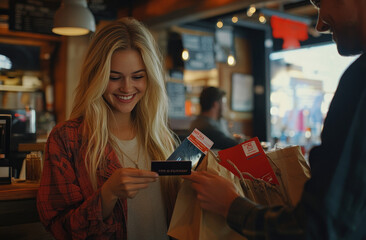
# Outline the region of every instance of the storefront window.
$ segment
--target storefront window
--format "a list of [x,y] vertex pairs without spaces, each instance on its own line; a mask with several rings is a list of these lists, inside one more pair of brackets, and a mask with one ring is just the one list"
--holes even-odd
[[298,145],[303,146],[306,156],[309,150],[314,146],[320,144],[320,135],[325,117],[339,80],[344,71],[356,57],[343,57],[338,54],[335,44],[324,45],[272,53],[270,57],[271,67],[271,93],[270,98],[271,106],[270,110],[271,116],[271,135],[274,142],[278,145],[284,146],[293,145]]

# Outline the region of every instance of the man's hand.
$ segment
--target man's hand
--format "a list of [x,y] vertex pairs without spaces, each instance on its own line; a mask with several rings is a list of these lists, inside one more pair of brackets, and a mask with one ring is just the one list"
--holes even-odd
[[229,209],[231,204],[239,195],[236,190],[234,186],[231,182],[220,176],[209,173],[205,171],[199,172],[192,171],[191,175],[182,176],[182,178],[191,181],[192,186],[197,193],[197,198],[200,202],[200,206],[204,209],[221,215],[226,218]]

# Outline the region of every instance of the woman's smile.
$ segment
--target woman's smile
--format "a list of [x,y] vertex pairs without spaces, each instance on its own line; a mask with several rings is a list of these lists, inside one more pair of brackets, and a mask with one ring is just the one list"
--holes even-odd
[[132,101],[135,96],[137,95],[135,94],[130,94],[128,95],[115,95],[118,99],[119,101],[127,103]]

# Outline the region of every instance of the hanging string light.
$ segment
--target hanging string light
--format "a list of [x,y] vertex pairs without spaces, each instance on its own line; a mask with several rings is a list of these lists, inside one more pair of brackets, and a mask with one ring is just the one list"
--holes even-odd
[[238,21],[238,17],[236,15],[232,17],[232,21],[233,23],[237,23]]
[[234,56],[230,53],[228,56],[227,61],[228,65],[230,66],[234,66],[236,64],[236,60]]
[[223,27],[223,23],[222,20],[218,20],[217,24],[215,25],[219,28],[222,28]]
[[189,59],[189,51],[186,49],[185,48],[182,52],[182,58],[185,62],[186,61]]
[[248,8],[247,12],[247,16],[250,17],[254,16],[253,15],[256,11],[256,7],[253,5],[252,5]]
[[266,17],[262,14],[261,13],[258,19],[260,23],[265,24],[266,22]]

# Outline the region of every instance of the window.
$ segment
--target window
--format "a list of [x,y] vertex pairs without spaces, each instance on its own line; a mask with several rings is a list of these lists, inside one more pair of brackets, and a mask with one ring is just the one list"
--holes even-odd
[[304,147],[307,153],[314,146],[320,144],[320,134],[323,126],[323,122],[327,112],[340,78],[344,71],[357,57],[343,57],[338,54],[335,43],[326,45],[316,46],[305,48],[272,53],[270,57],[271,67],[271,93],[270,98],[271,106],[270,110],[271,118],[271,136],[275,143],[282,145],[299,145]]

